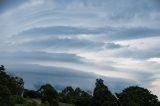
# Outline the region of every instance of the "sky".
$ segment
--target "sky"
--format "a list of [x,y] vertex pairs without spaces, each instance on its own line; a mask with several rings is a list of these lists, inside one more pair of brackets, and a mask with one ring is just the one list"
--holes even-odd
[[160,22],[160,0],[0,0],[0,64],[4,64],[9,73],[17,75],[23,78],[25,83],[25,87],[29,89],[37,89],[41,84],[50,83],[58,89],[61,89],[66,86],[80,87],[86,90],[93,90],[96,77],[97,78],[102,78],[112,92],[119,92],[126,87],[133,85],[136,85],[147,88],[160,98]]

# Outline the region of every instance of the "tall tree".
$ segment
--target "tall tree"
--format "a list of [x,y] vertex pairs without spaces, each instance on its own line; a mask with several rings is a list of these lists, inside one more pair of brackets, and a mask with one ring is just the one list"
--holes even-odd
[[37,91],[25,89],[24,92],[23,97],[36,98],[40,98],[41,96],[41,94]]
[[7,86],[11,93],[11,94],[15,95],[19,94],[17,95],[21,95],[23,89],[24,83],[22,78],[10,75],[8,73],[7,74],[3,65],[1,65],[0,70],[0,84],[6,86]]
[[41,99],[42,103],[48,102],[50,105],[51,106],[58,106],[58,94],[54,87],[53,87],[49,84],[44,84],[46,85],[42,85],[39,90],[38,90],[41,95]]
[[61,94],[60,92],[61,99],[60,97],[61,102],[75,104],[77,106],[90,106],[90,104],[92,96],[88,94],[88,93],[84,91],[79,88],[73,89],[73,88],[69,86],[69,87],[64,88],[64,91],[63,89]]
[[11,95],[10,91],[7,86],[3,85],[0,85],[0,105],[3,106],[8,106],[9,105],[8,102],[9,104],[9,99]]
[[23,89],[23,85],[24,83],[22,78],[21,80],[21,78],[9,75],[5,70],[4,66],[2,64],[0,67],[0,105],[2,106],[6,106],[10,105],[9,102],[10,104],[9,99],[14,95],[20,95]]
[[75,105],[78,106],[90,106],[91,105],[91,101],[92,97],[89,93],[84,91],[79,88],[76,88],[75,91],[75,95],[76,101]]
[[143,88],[136,86],[132,86],[130,87],[129,87],[123,90],[121,93],[117,94],[116,94],[118,98],[119,102],[119,105],[122,106],[160,106],[157,96],[152,94],[150,91],[144,88]]
[[93,98],[91,106],[117,106],[117,100],[115,96],[113,95],[112,94],[108,89],[109,88],[105,85],[104,84],[102,79],[97,79],[95,85],[96,86],[93,93]]
[[71,86],[67,86],[67,87],[63,89],[61,94],[62,100],[62,102],[69,103],[75,103],[75,97],[74,99],[75,94],[74,90]]
[[3,65],[0,66],[0,71],[5,71],[5,69]]

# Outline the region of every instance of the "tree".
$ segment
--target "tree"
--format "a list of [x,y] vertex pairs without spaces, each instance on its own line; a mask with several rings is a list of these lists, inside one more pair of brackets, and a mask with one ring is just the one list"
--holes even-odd
[[38,91],[30,90],[25,89],[24,92],[23,96],[25,97],[34,98],[40,98],[41,95],[40,94]]
[[7,86],[3,85],[0,85],[0,105],[3,106],[8,106],[9,100],[9,99],[11,95],[10,91]]
[[76,101],[75,105],[78,106],[90,106],[91,104],[92,96],[88,93],[84,91],[79,88],[77,88],[76,87],[75,92],[76,96],[75,94]]
[[15,95],[21,95],[23,91],[24,87],[24,83],[22,78],[18,77],[16,77],[10,76],[8,84],[9,89],[10,89],[12,94]]
[[75,97],[74,99],[75,94],[74,93],[74,89],[70,86],[67,87],[63,89],[61,94],[60,94],[62,98],[62,102],[67,103],[75,103]]
[[116,94],[118,98],[119,102],[119,105],[122,106],[160,106],[157,96],[152,94],[149,90],[136,86],[132,86],[130,87],[129,87],[125,89],[120,93],[118,94]]
[[8,87],[8,88],[10,91],[12,95],[18,95],[16,94],[21,95],[22,92],[24,87],[23,88],[24,84],[23,79],[19,77],[12,76],[6,73],[5,69],[3,65],[1,65],[0,70],[0,84],[5,86]]
[[61,102],[75,104],[77,106],[90,106],[90,104],[92,96],[88,94],[88,93],[84,91],[79,88],[73,89],[73,88],[69,86],[65,88],[64,87],[64,91],[63,89],[61,94],[60,92],[61,99],[60,97]]
[[48,102],[50,105],[51,106],[58,106],[58,94],[54,87],[53,87],[49,84],[45,84],[47,85],[42,85],[39,90],[38,90],[41,95],[41,99],[42,103]]
[[113,95],[112,94],[108,89],[109,88],[105,85],[104,84],[102,79],[97,79],[95,84],[96,86],[93,93],[93,98],[91,106],[117,106],[117,100],[115,96]]
[[3,65],[0,66],[0,71],[5,71],[5,69]]

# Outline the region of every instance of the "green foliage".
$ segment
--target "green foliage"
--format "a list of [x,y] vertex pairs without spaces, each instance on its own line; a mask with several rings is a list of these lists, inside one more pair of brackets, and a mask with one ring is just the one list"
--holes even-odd
[[51,106],[58,106],[58,94],[54,87],[53,87],[49,84],[45,84],[47,85],[42,85],[39,90],[38,90],[41,95],[42,104],[43,103],[45,103],[47,101],[50,105]]
[[62,89],[62,93],[60,93],[60,100],[61,102],[75,104],[77,106],[89,106],[91,101],[91,95],[90,95],[86,92],[81,90],[80,88],[76,88],[75,91],[72,87],[68,86],[70,87],[66,87],[63,91]]
[[65,103],[74,103],[75,102],[74,99],[74,89],[73,88],[69,86],[70,87],[66,87],[63,91],[62,89],[62,93],[60,94],[62,99],[61,101]]
[[23,79],[22,79],[18,77],[14,77],[6,73],[5,69],[3,65],[1,65],[0,68],[0,105],[3,106],[8,106],[9,104],[9,102],[11,95],[20,95],[23,89],[23,85],[24,85]]
[[38,103],[35,101],[29,98],[25,98],[20,96],[14,95],[15,96],[11,96],[10,101],[10,105],[8,106],[51,106],[48,104],[44,104],[46,103],[42,104]]
[[113,95],[112,94],[108,89],[107,86],[105,86],[102,79],[97,79],[96,82],[95,86],[96,84],[96,86],[94,90],[92,103],[91,106],[117,106],[118,104],[117,105],[117,100],[115,96]]
[[13,106],[16,104],[24,104],[26,102],[24,98],[20,96],[16,95],[12,95],[14,96],[11,96],[10,101],[10,105]]
[[23,85],[24,85],[23,79],[18,77],[14,77],[10,75],[5,72],[5,69],[3,65],[1,65],[0,70],[0,84],[6,86],[10,91],[12,95],[20,95],[23,89]]
[[74,106],[76,105],[65,103],[59,103],[59,106]]
[[9,102],[9,99],[11,95],[10,91],[7,86],[3,85],[0,85],[0,105],[3,106],[7,106]]
[[[117,98],[109,91],[108,87],[104,84],[102,79],[97,79],[95,85],[93,96],[89,93],[84,91],[79,88],[74,89],[70,86],[63,89],[61,93],[58,94],[54,87],[53,87],[49,84],[42,85],[38,91],[24,89],[24,97],[21,97],[20,95],[23,89],[23,85],[24,85],[23,79],[7,74],[3,65],[1,65],[0,68],[0,106],[160,106],[160,102],[158,100],[157,96],[152,94],[150,91],[144,88],[139,87],[135,86],[129,87],[125,89],[120,93],[116,94]],[[59,101],[61,102],[59,104],[58,100]]]
[[[76,104],[75,102],[76,106],[90,106],[91,105],[91,101],[92,97],[89,93],[86,92],[81,90],[80,88],[76,88],[75,90],[76,98]],[[77,93],[77,89],[79,89],[78,91]]]
[[41,96],[41,95],[38,91],[30,90],[25,89],[24,92],[23,97],[36,98],[40,98]]
[[150,93],[150,91],[147,91],[149,90],[136,86],[132,86],[134,87],[131,87],[124,89],[122,93],[116,94],[119,99],[118,98],[120,106],[160,106],[158,100],[157,96]]

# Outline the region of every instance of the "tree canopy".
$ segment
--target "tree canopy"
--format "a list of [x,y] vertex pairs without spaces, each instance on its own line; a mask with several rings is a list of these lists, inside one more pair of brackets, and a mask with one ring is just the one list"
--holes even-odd
[[64,88],[64,91],[63,89],[61,94],[60,92],[60,100],[65,103],[71,103],[76,105],[77,106],[90,106],[92,96],[88,93],[84,91],[79,88],[75,88],[74,90],[71,86],[67,86],[69,87]]
[[150,91],[144,88],[143,88],[136,86],[133,86],[129,87],[123,90],[121,93],[117,94],[116,94],[118,98],[119,104],[121,106],[160,106],[157,96],[152,94]]
[[42,85],[38,91],[41,95],[42,104],[43,103],[47,102],[51,105],[49,106],[58,106],[58,94],[54,87],[53,87],[49,84],[44,84],[46,85]]
[[[96,79],[95,87],[93,93],[93,94],[87,92],[78,87],[76,88],[72,88],[72,86],[65,87],[61,92],[57,92],[57,91],[53,86],[49,84],[45,84],[41,86],[38,90],[32,90],[24,89],[24,83],[22,78],[8,74],[5,69],[3,65],[1,65],[0,68],[0,106],[17,106],[16,104],[20,104],[18,106],[61,106],[63,103],[72,104],[76,106],[160,106],[160,103],[157,96],[153,94],[147,89],[141,87],[135,86],[131,86],[125,89],[120,93],[112,94],[110,90],[108,88],[104,83],[105,82],[101,79]],[[41,102],[39,105],[38,103],[33,100],[41,100]],[[22,98],[22,95],[21,96],[23,90],[24,94]]]
[[93,95],[92,106],[117,106],[117,100],[115,96],[113,95],[112,94],[108,89],[109,88],[105,85],[104,84],[102,79],[97,79],[95,85],[96,86],[94,90]]
[[7,106],[7,105],[9,102],[10,96],[13,95],[21,95],[22,92],[24,87],[23,86],[24,84],[23,79],[15,76],[10,75],[7,73],[6,72],[6,71],[3,65],[1,65],[0,68],[0,104],[3,106],[3,105],[6,106]]

